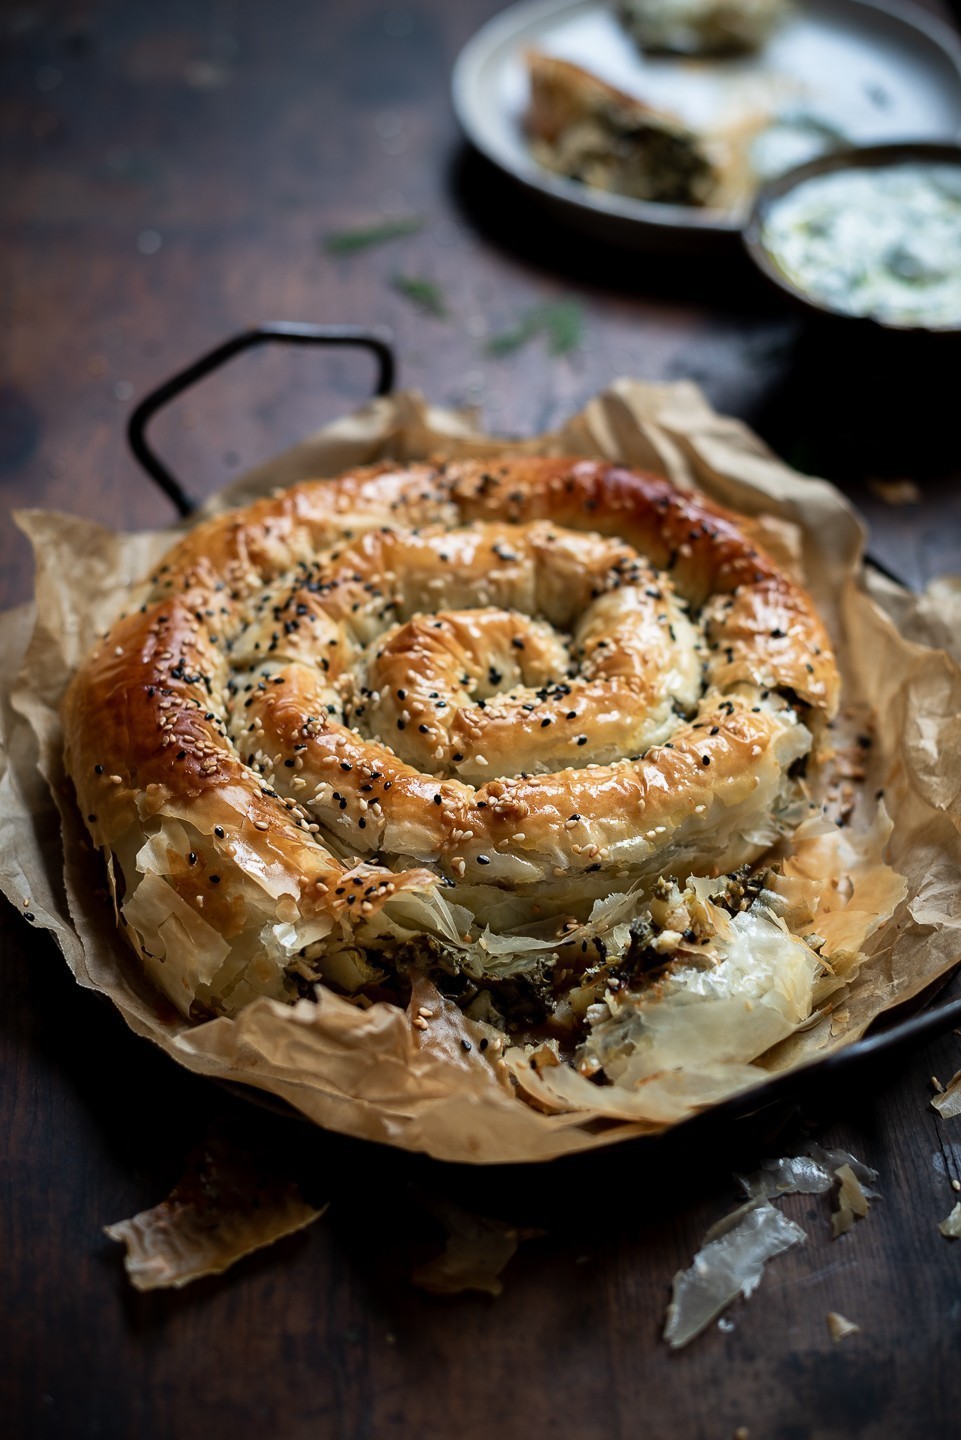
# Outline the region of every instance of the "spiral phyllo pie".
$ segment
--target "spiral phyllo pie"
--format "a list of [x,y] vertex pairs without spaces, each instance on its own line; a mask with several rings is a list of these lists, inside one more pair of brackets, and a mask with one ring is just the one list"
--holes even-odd
[[[65,701],[66,762],[92,837],[105,855],[120,925],[153,982],[187,1015],[233,1014],[259,995],[284,1000],[333,989],[363,1005],[403,1002],[412,967],[427,968],[440,990],[484,1024],[579,1045],[584,1074],[623,1068],[627,996],[635,1016],[678,985],[686,967],[700,979],[759,955],[765,969],[817,962],[777,915],[776,884],[750,868],[807,813],[803,773],[819,730],[837,707],[838,677],[826,633],[806,593],[745,535],[735,517],[659,478],[595,459],[517,457],[373,467],[305,484],[201,523],[170,551],[78,672]],[[601,1038],[585,1059],[590,1027]]]

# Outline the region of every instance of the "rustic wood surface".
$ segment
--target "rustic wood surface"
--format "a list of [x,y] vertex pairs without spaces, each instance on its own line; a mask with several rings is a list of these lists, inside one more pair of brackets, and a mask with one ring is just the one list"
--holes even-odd
[[[777,1136],[755,1125],[528,1171],[467,1172],[341,1140],[274,1117],[178,1068],[129,1033],[107,1003],[76,988],[55,948],[5,909],[0,1018],[4,1087],[0,1225],[0,1430],[9,1436],[192,1437],[542,1437],[575,1440],[734,1437],[955,1437],[960,1433],[961,1248],[938,1235],[961,1172],[961,1120],[941,1124],[929,1104],[931,1074],[946,1079],[961,1066],[960,1041],[951,1034],[843,1091],[811,1097],[802,1122],[878,1168],[883,1197],[850,1235],[832,1242],[824,1200],[791,1196],[783,1208],[809,1231],[809,1243],[772,1262],[756,1296],[678,1355],[659,1340],[672,1274],[688,1263],[707,1227],[738,1202],[731,1171],[800,1141],[798,1116]],[[122,433],[133,399],[228,334],[268,317],[390,325],[397,339],[401,381],[444,403],[474,403],[504,433],[530,433],[559,420],[615,375],[696,379],[719,407],[750,420],[792,463],[836,478],[869,515],[874,553],[913,585],[958,566],[961,507],[956,352],[908,363],[809,329],[756,283],[738,257],[693,261],[609,252],[564,231],[463,148],[447,100],[450,64],[496,0],[328,3],[66,1],[5,6],[0,17],[0,472],[5,507],[44,504],[132,528],[167,521],[170,507],[129,458]],[[313,1228],[182,1292],[136,1296],[101,1226],[161,1200],[211,1125],[267,1138],[295,1159],[308,1193],[332,1207]],[[370,362],[296,351],[243,357],[157,422],[156,443],[191,488],[202,494],[364,397]],[[506,1269],[504,1294],[437,1299],[410,1287],[410,1267],[436,1243],[421,1201],[434,1194],[538,1230]],[[485,344],[535,305],[564,298],[583,307],[583,344],[555,358],[539,340],[496,360]],[[407,214],[424,218],[420,232],[346,258],[324,252],[329,232]],[[0,584],[6,605],[30,594],[30,558],[10,520],[0,529]],[[446,320],[419,314],[390,284],[397,274],[436,282],[449,306]],[[879,478],[912,478],[920,488],[914,504],[890,507],[871,485]],[[860,1333],[834,1344],[824,1322],[831,1309],[860,1324]]]

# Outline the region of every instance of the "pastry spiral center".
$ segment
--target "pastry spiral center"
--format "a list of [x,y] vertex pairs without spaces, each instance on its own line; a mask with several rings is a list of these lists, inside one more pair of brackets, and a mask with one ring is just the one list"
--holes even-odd
[[[281,673],[290,663],[312,669],[326,726],[385,747],[421,774],[479,785],[494,777],[609,764],[668,737],[679,714],[692,712],[701,691],[703,643],[668,581],[619,540],[535,522],[513,527],[481,523],[451,531],[378,531],[345,548],[335,548],[262,599],[258,614],[233,646],[234,667],[262,680],[305,682]],[[237,678],[235,691],[245,695],[254,687],[251,678]]]
[[[773,787],[808,736],[776,697],[761,699],[756,689],[704,692],[718,656],[665,575],[623,540],[537,521],[525,523],[475,522],[460,528],[376,529],[322,553],[260,593],[248,622],[232,643],[233,676],[228,686],[228,726],[241,759],[344,854],[373,854],[436,867],[446,876],[515,886],[541,881],[547,864],[554,883],[572,872],[605,871],[618,855],[630,870],[655,864],[664,828],[641,827],[648,787],[665,785],[665,765],[645,761],[656,745],[676,750],[674,788],[691,796],[689,820],[702,832],[717,789],[711,763],[780,752],[766,781]],[[545,827],[564,840],[549,856],[531,838]]]

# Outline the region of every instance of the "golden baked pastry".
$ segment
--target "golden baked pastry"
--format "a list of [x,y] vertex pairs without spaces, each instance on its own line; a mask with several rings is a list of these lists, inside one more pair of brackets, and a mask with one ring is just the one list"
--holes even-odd
[[596,188],[641,200],[700,206],[723,202],[725,148],[696,134],[673,115],[656,109],[614,87],[587,70],[564,59],[534,51],[526,55],[530,81],[530,102],[525,121],[534,157],[544,167]]
[[759,50],[791,11],[789,0],[620,0],[619,10],[623,23],[642,50],[688,55],[709,56],[748,53]]
[[[410,966],[421,965],[480,1021],[522,1031],[541,1024],[581,1045],[580,1072],[614,1078],[640,1046],[637,1018],[687,973],[737,975],[760,958],[759,996],[789,973],[803,981],[775,1038],[803,1018],[818,957],[779,920],[776,880],[744,872],[808,812],[800,774],[838,700],[838,676],[826,632],[806,593],[745,535],[736,517],[662,479],[596,459],[511,457],[375,467],[305,484],[201,523],[172,548],[73,679],[64,704],[66,763],[91,834],[106,858],[119,921],[148,975],[185,1015],[234,1014],[257,995],[292,1000],[321,981],[367,1005],[396,995]],[[746,1051],[757,1054],[773,1041],[763,1019]]]

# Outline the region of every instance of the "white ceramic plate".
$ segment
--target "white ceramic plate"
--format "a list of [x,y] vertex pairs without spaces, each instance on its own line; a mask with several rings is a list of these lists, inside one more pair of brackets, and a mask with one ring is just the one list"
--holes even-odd
[[468,138],[486,157],[590,234],[640,248],[716,248],[739,232],[745,213],[646,202],[597,190],[544,169],[532,157],[522,127],[529,89],[523,54],[537,48],[587,67],[604,79],[699,128],[709,128],[746,111],[774,111],[783,118],[753,144],[752,160],[766,179],[838,144],[871,145],[907,140],[953,140],[961,137],[961,44],[949,28],[914,6],[871,0],[796,0],[793,13],[758,54],[726,61],[642,56],[609,5],[596,0],[529,0],[495,16],[464,46],[453,72],[453,104]]

